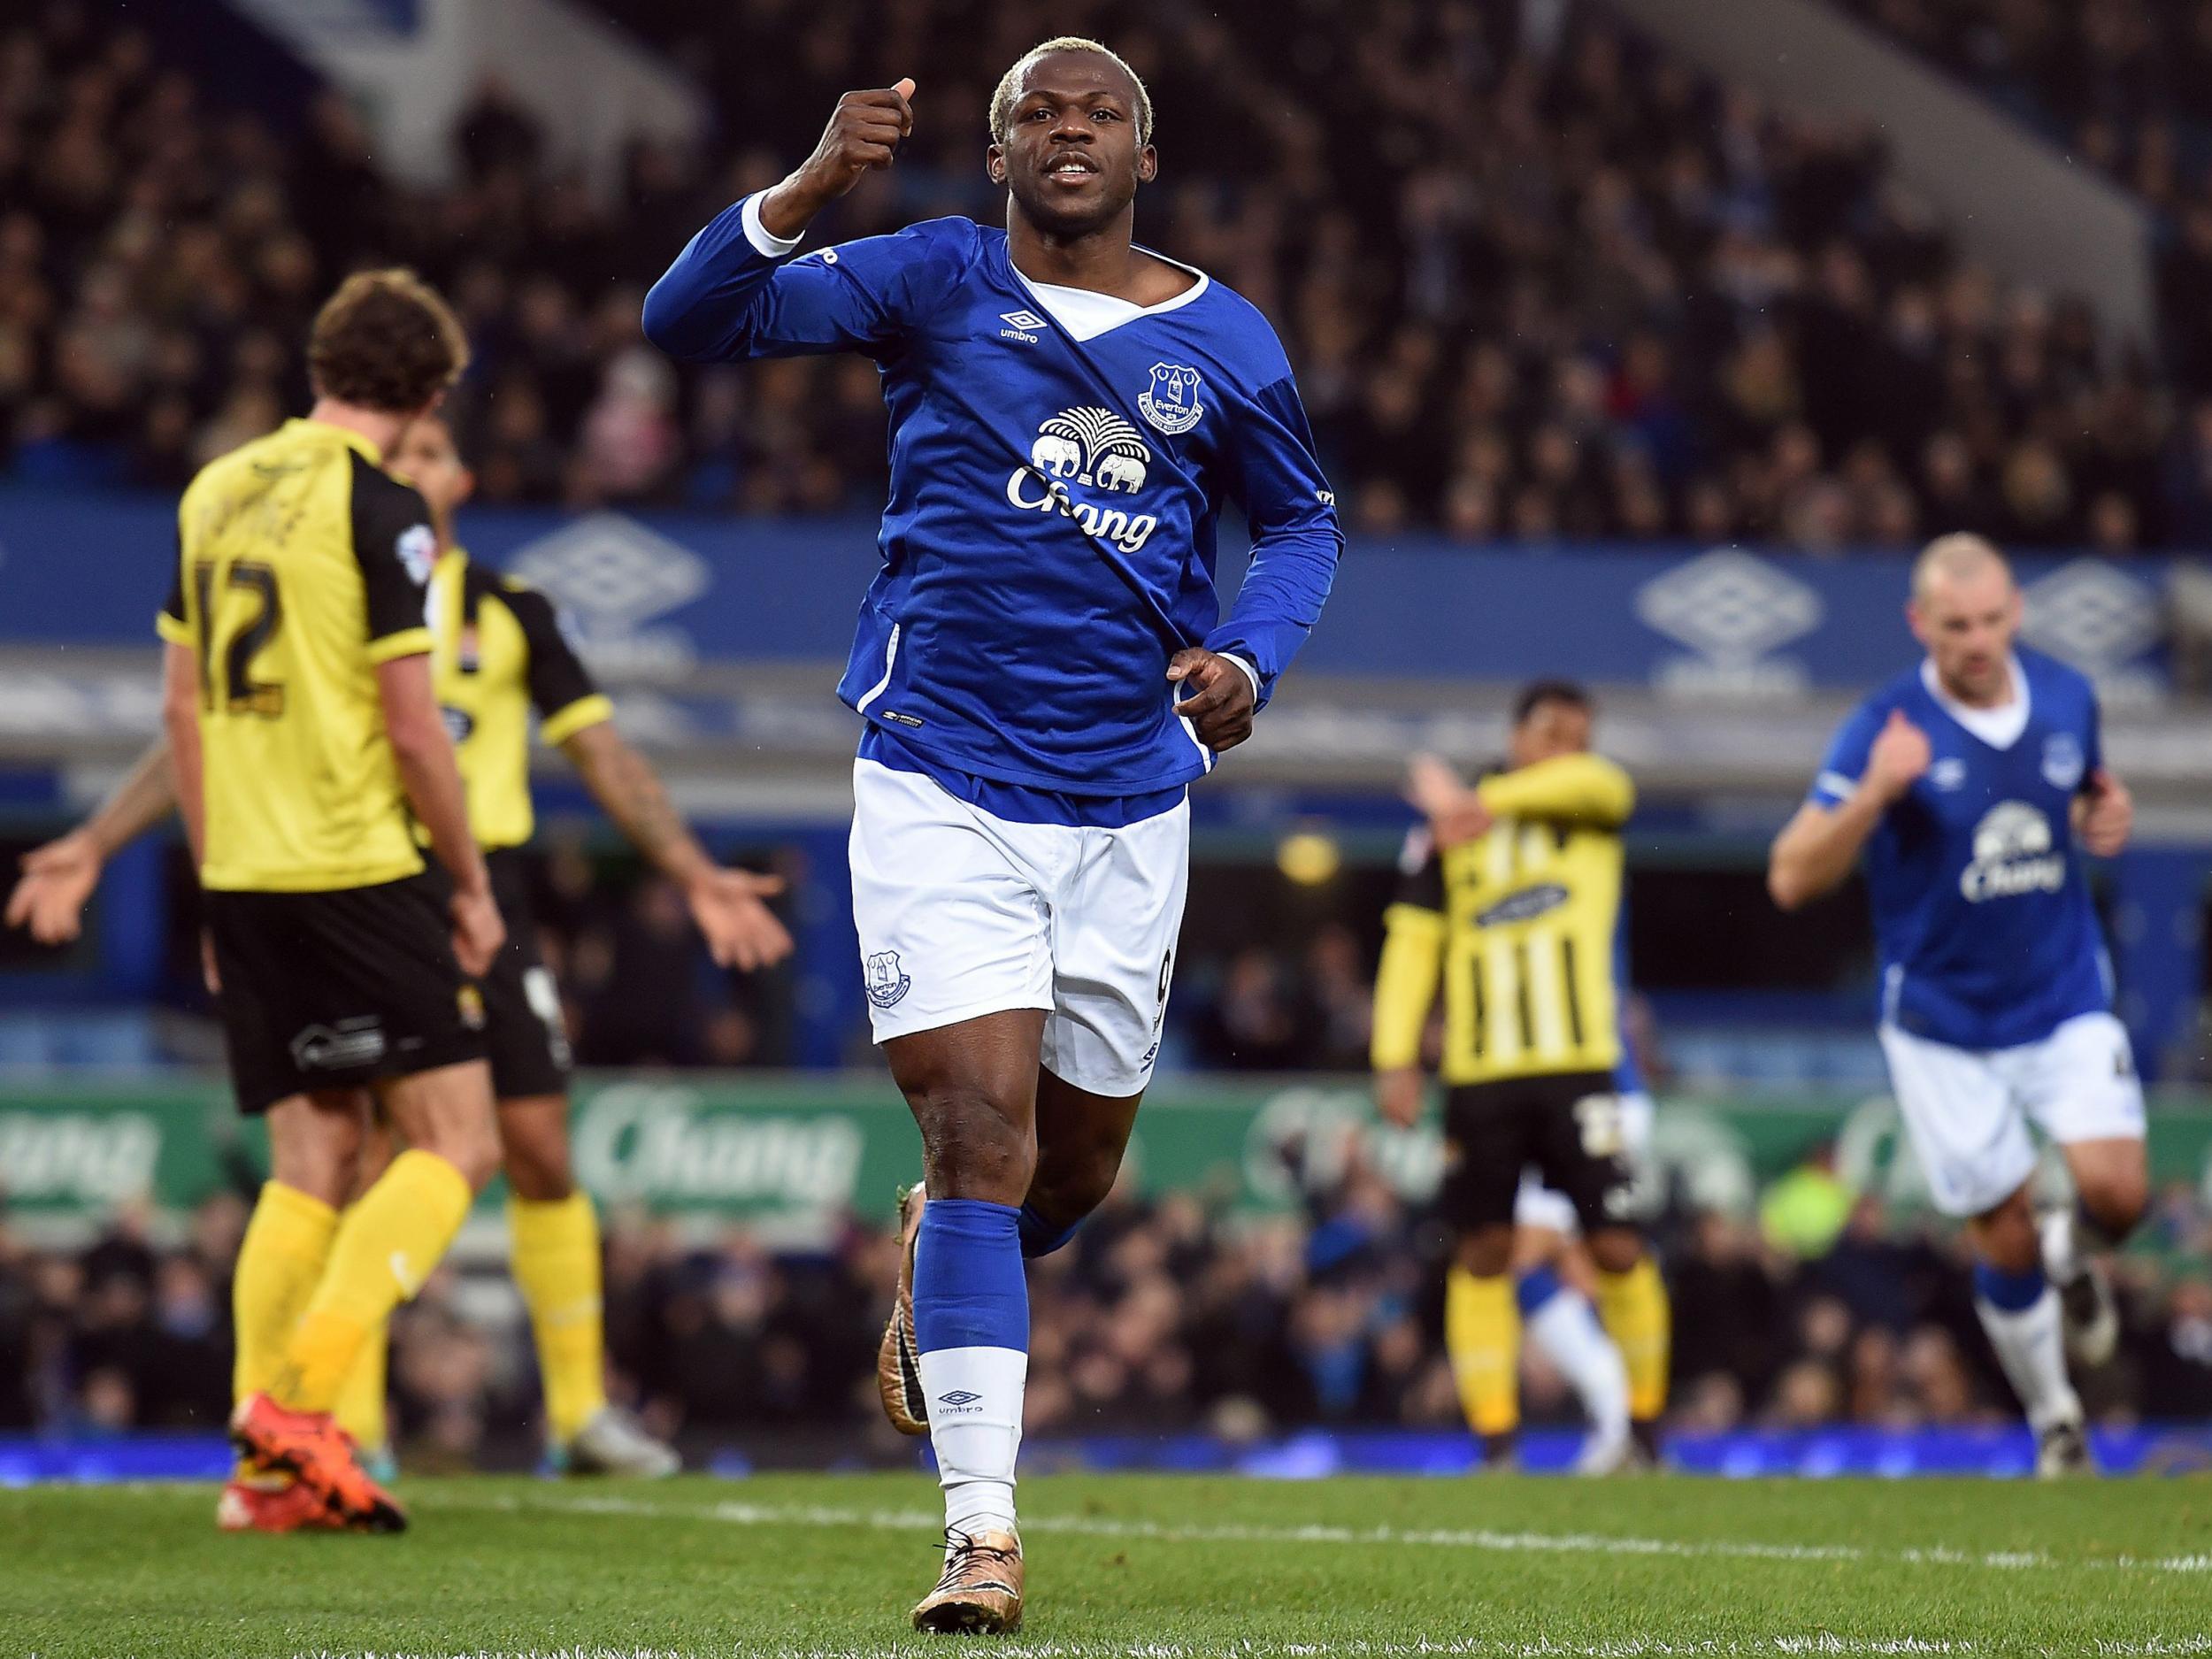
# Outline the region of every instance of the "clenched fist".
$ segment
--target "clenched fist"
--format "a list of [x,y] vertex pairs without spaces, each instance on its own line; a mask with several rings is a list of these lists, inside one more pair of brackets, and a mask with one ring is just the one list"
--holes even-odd
[[1894,709],[1870,748],[1864,778],[1886,803],[1899,800],[1932,764],[1932,749],[1926,733],[1910,721],[1901,709]]
[[894,161],[897,146],[912,130],[911,98],[916,83],[907,77],[887,89],[848,92],[841,96],[810,157],[761,199],[759,219],[764,230],[779,238],[795,238],[818,212],[851,190],[868,170],[888,168]]

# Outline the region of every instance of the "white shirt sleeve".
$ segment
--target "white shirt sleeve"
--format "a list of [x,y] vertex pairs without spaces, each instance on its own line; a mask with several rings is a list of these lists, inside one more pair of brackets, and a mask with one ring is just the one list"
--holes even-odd
[[786,257],[795,250],[803,237],[795,235],[788,238],[777,237],[766,231],[760,219],[760,204],[764,192],[756,192],[745,199],[741,210],[741,224],[749,243],[764,257],[780,258]]

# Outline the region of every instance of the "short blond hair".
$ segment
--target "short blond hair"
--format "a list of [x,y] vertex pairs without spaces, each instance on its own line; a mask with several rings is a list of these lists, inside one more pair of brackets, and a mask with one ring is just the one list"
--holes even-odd
[[1939,578],[1967,579],[1993,566],[2004,573],[2008,583],[2013,580],[2010,566],[2001,551],[1989,539],[1976,534],[1961,532],[1943,535],[1929,542],[1916,560],[1911,576],[1911,594],[1916,602],[1924,600],[1932,584]]
[[1134,90],[1134,111],[1139,145],[1151,142],[1154,115],[1149,95],[1141,77],[1121,56],[1099,42],[1085,37],[1067,35],[1046,40],[1028,50],[1006,71],[995,90],[989,110],[989,128],[993,143],[1003,144],[1009,131],[1012,109],[1019,96],[1019,84],[1023,75],[1043,57],[1062,52],[1089,53],[1104,58],[1127,75]]

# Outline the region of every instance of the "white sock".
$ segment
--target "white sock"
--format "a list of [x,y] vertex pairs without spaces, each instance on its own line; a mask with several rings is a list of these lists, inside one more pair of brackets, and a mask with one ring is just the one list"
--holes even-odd
[[1018,1349],[992,1347],[965,1347],[921,1353],[918,1359],[949,1530],[972,1534],[987,1531],[1016,1532],[1014,1494],[1016,1460],[1021,1435],[1027,1354]]
[[2070,1285],[2084,1269],[2072,1209],[2062,1208],[2047,1213],[2038,1225],[2041,1253],[2047,1278],[2061,1286]]
[[1999,1309],[1983,1296],[1975,1297],[1976,1310],[2009,1382],[2024,1404],[2030,1425],[2039,1432],[2056,1422],[2082,1419],[2081,1403],[2068,1378],[2062,1339],[2060,1302],[2056,1291],[2047,1285],[2040,1297],[2016,1313]]
[[1606,1334],[1589,1300],[1576,1291],[1563,1289],[1549,1296],[1523,1324],[1526,1338],[1545,1353],[1578,1394],[1595,1433],[1626,1434],[1629,1424],[1629,1387],[1624,1366],[1617,1347]]

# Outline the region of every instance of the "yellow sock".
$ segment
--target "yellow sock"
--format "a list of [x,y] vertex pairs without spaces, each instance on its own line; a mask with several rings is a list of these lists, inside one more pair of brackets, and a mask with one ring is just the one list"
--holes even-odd
[[327,1265],[286,1350],[283,1369],[274,1390],[280,1402],[299,1410],[330,1410],[359,1348],[401,1300],[412,1296],[444,1256],[473,1201],[469,1184],[453,1164],[432,1154],[411,1148],[401,1154],[363,1196],[347,1210],[333,1243]]
[[262,1188],[241,1245],[233,1280],[234,1343],[234,1393],[237,1398],[269,1389],[275,1380],[288,1339],[324,1271],[339,1220],[334,1208],[296,1188],[270,1180]]
[[1632,1417],[1640,1422],[1655,1421],[1663,1414],[1667,1400],[1671,1334],[1671,1303],[1655,1261],[1647,1254],[1627,1273],[1597,1273],[1598,1302],[1602,1324],[1620,1352],[1629,1378]]
[[332,1409],[335,1419],[365,1452],[373,1453],[388,1449],[389,1433],[387,1418],[388,1318],[373,1328],[361,1341],[352,1363],[345,1374]]
[[1446,1343],[1468,1424],[1481,1436],[1511,1433],[1518,1425],[1517,1364],[1521,1322],[1510,1276],[1479,1277],[1456,1264],[1448,1271],[1446,1299]]
[[590,1196],[580,1190],[552,1202],[510,1199],[508,1214],[512,1246],[512,1271],[531,1317],[540,1363],[550,1436],[556,1443],[565,1443],[605,1404],[600,1234]]

